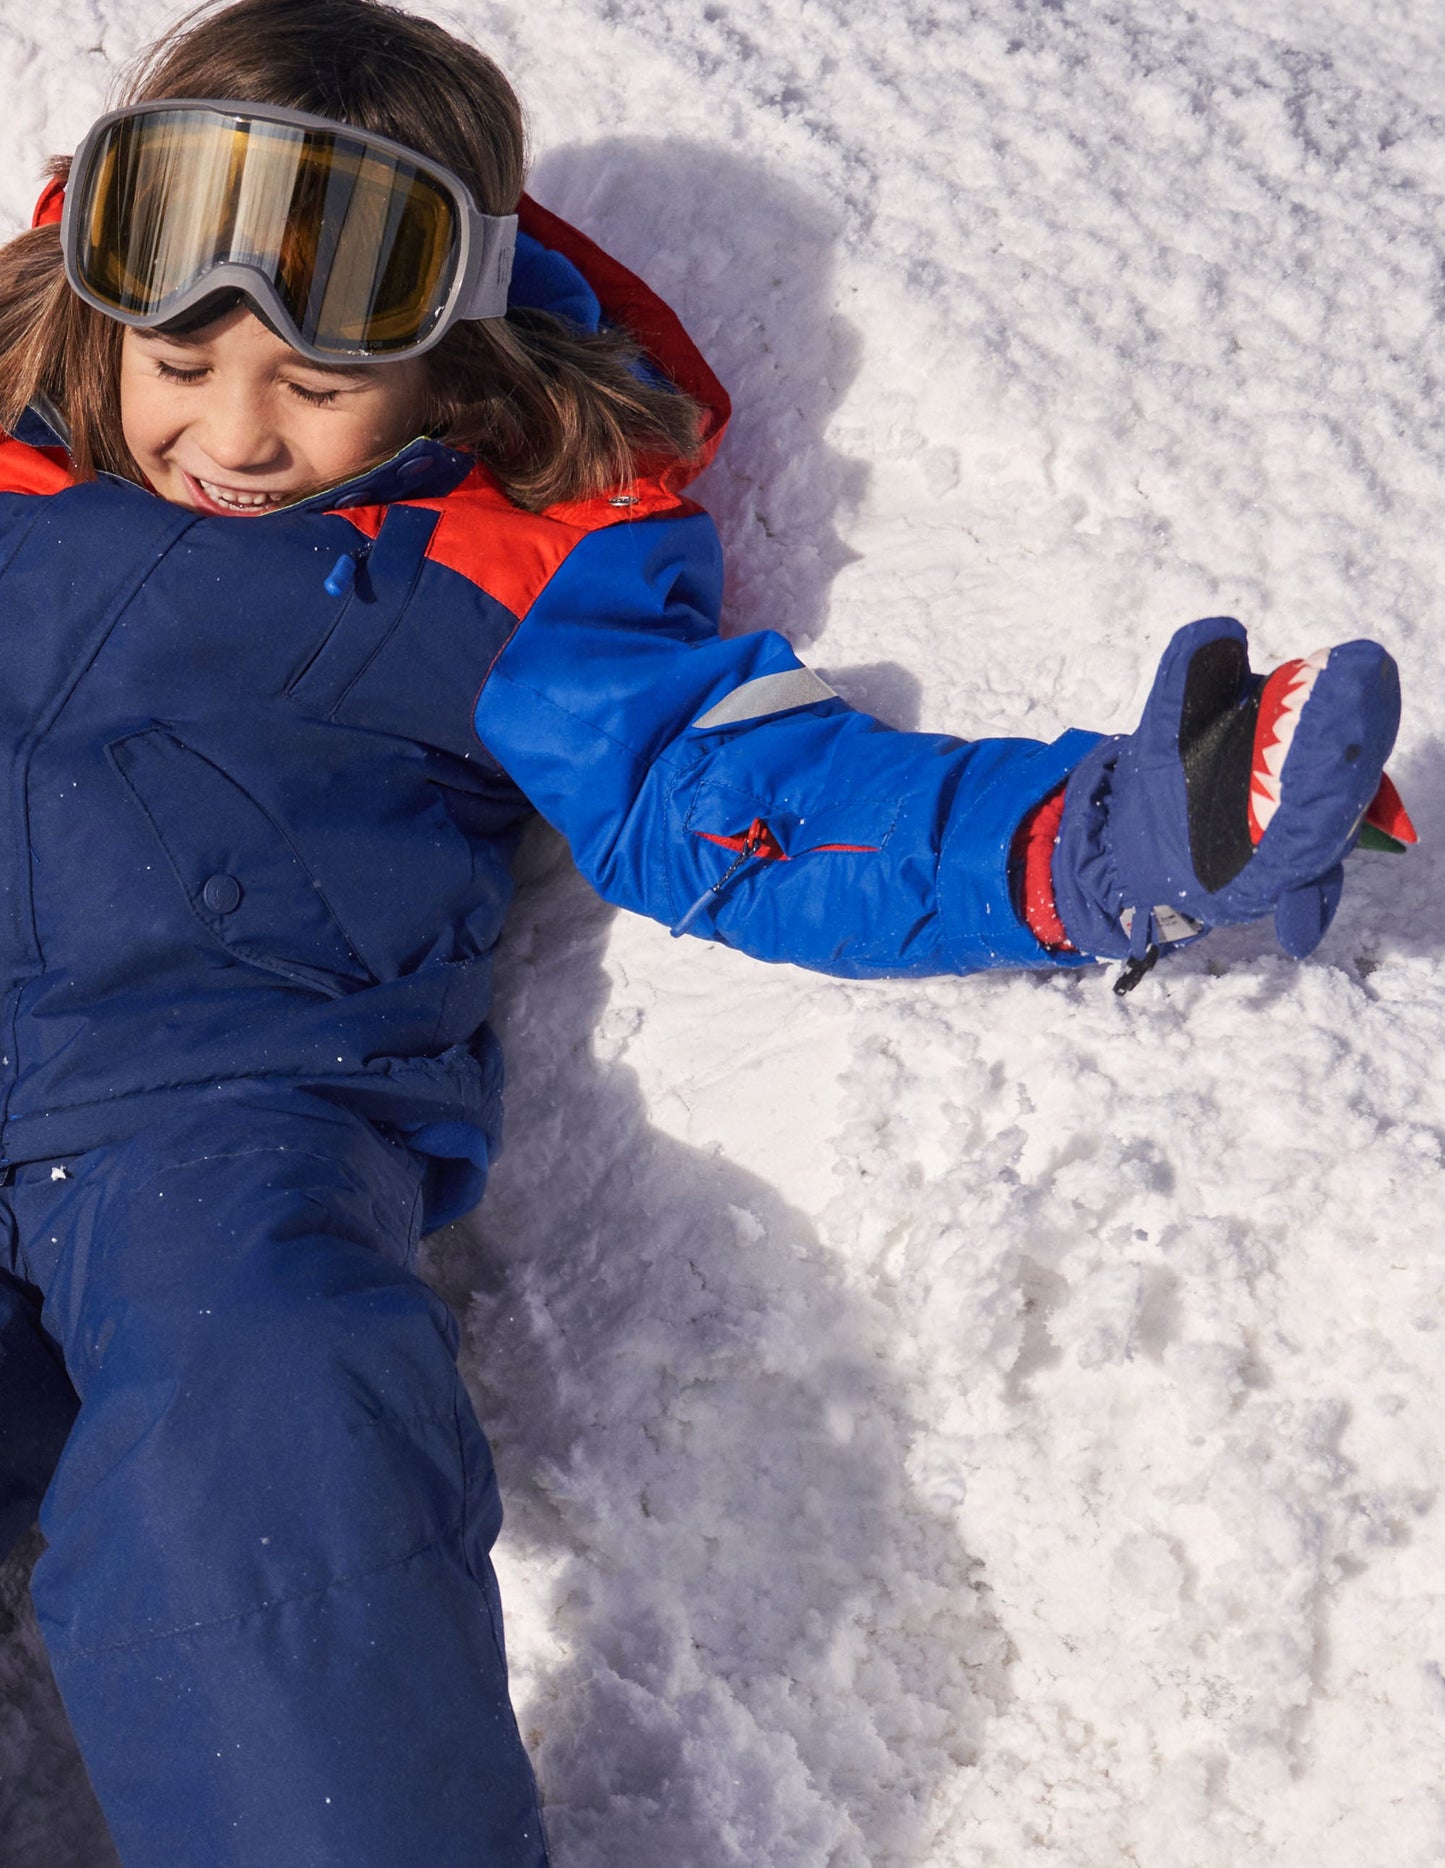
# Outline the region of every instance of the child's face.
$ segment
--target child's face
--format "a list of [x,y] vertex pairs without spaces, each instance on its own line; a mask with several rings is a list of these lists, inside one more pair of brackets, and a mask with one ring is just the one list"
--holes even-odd
[[121,345],[120,396],[123,435],[135,461],[159,496],[197,511],[255,516],[344,480],[400,448],[421,431],[426,403],[425,364],[417,358],[374,366],[320,366],[302,358],[242,305],[182,338],[127,328]]

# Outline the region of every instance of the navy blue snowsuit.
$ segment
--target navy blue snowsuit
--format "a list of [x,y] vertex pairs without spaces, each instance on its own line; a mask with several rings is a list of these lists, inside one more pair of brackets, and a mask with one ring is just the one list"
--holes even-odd
[[[418,1234],[474,1202],[499,1135],[499,1062],[484,1022],[516,835],[533,808],[563,831],[583,872],[610,899],[760,955],[853,975],[963,971],[994,964],[1058,964],[1023,927],[1010,896],[1009,845],[1022,816],[1061,781],[1088,742],[963,741],[894,732],[847,708],[770,632],[720,639],[721,568],[711,523],[666,477],[540,516],[521,513],[469,459],[423,439],[357,482],[261,519],[208,518],[114,479],[73,485],[59,450],[16,438],[0,446],[0,735],[5,833],[0,860],[0,1550],[41,1511],[48,1547],[33,1577],[40,1622],[84,1756],[127,1868],[532,1868],[546,1859],[531,1779],[507,1699],[498,1602],[487,1554],[501,1520],[489,1454],[454,1369],[455,1325],[410,1265]],[[711,381],[666,312],[585,243],[534,209],[529,224],[597,273],[604,315],[634,322],[662,369],[693,385]],[[517,289],[595,321],[598,298],[568,262],[527,241]]]

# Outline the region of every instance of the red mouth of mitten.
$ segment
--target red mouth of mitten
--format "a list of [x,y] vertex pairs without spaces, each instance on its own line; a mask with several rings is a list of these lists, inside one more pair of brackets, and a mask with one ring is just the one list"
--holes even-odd
[[[1269,675],[1261,692],[1255,731],[1248,804],[1249,831],[1252,843],[1259,844],[1278,808],[1284,767],[1302,714],[1317,679],[1329,661],[1329,649],[1283,664]],[[1365,815],[1364,822],[1395,846],[1414,845],[1419,837],[1392,781],[1383,773],[1377,792]]]

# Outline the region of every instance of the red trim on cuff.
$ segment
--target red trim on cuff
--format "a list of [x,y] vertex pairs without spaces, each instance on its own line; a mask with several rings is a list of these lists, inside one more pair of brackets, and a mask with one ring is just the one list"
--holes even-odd
[[1069,940],[1057,911],[1052,879],[1052,857],[1063,814],[1066,789],[1062,785],[1025,816],[1014,838],[1012,853],[1021,877],[1021,912],[1026,925],[1042,946],[1055,951],[1077,951]]

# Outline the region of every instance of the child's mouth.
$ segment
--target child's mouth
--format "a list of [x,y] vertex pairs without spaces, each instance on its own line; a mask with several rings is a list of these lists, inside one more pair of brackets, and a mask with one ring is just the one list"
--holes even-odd
[[195,503],[203,510],[241,516],[254,515],[273,510],[285,503],[292,496],[279,492],[250,493],[220,486],[181,470],[195,498]]

